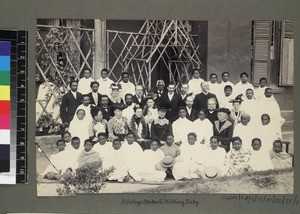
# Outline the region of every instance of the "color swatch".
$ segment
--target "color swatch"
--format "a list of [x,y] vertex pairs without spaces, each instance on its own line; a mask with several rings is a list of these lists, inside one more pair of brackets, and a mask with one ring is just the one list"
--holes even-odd
[[10,128],[11,124],[10,117],[11,119],[10,112],[10,73],[11,47],[11,43],[7,41],[0,41],[0,172],[10,172]]

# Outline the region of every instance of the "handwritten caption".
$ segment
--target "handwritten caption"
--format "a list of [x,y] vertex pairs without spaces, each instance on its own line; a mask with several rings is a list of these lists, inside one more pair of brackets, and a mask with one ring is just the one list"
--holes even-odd
[[238,194],[240,195],[225,195],[221,196],[222,201],[223,200],[230,201],[236,201],[241,202],[243,201],[247,203],[258,203],[271,204],[288,205],[295,206],[299,204],[298,196],[296,195],[285,196],[283,195],[242,195]]
[[[292,206],[296,206],[299,204],[298,195],[283,196],[285,195],[264,195],[262,194],[258,195],[254,195],[224,195],[220,196],[220,199],[230,202],[245,202],[248,204],[253,203],[270,204],[268,205],[274,204],[288,206],[288,205]],[[135,198],[127,199],[122,199],[120,204],[126,206],[135,206],[140,207],[138,206],[157,205],[173,205],[181,207],[192,206],[197,207],[201,204],[197,199],[185,198],[184,199],[171,196],[163,195],[162,197],[154,198],[145,198],[133,199]]]
[[193,206],[198,207],[199,205],[199,201],[194,199],[183,199],[168,197],[167,195],[163,195],[165,196],[159,198],[139,199],[122,199],[121,201],[121,205],[137,206],[154,205],[178,205],[182,207],[189,206]]

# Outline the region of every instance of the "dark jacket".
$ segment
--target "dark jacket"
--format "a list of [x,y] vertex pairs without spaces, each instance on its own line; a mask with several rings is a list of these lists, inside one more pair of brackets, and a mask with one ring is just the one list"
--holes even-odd
[[99,107],[101,110],[103,114],[103,118],[108,121],[110,120],[110,119],[113,115],[112,107],[110,106],[109,105],[106,109],[100,105],[100,107]]
[[230,144],[233,133],[233,125],[230,121],[226,120],[226,121],[222,123],[218,120],[213,122],[213,128],[214,136],[216,136],[220,142],[222,147],[228,152],[230,149]]
[[158,106],[167,106],[171,109],[167,112],[166,117],[172,124],[175,120],[179,119],[178,118],[178,109],[180,105],[181,100],[181,96],[176,93],[175,92],[171,100],[169,100],[168,93],[165,93],[164,95],[163,93],[161,97],[157,99],[157,102]]
[[[186,109],[187,112],[186,118],[192,121],[192,122],[196,120],[197,118],[198,120],[198,112],[193,108],[195,107],[192,107],[191,114],[189,114],[189,113]],[[185,107],[186,108],[187,110],[187,107]]]
[[64,95],[62,99],[62,102],[60,108],[60,116],[62,120],[63,123],[70,123],[70,122],[73,118],[75,114],[75,112],[77,108],[82,102],[82,94],[78,92],[76,92],[76,100],[75,98],[71,92],[70,90],[69,92]]
[[208,99],[213,98],[215,98],[217,102],[217,108],[219,108],[218,100],[217,99],[216,95],[211,93],[205,94],[202,92],[201,93],[196,95],[194,102],[194,104],[195,110],[199,112],[202,109],[206,109],[207,111],[207,103]]
[[146,100],[143,95],[142,99],[140,103],[136,95],[134,95],[133,98],[133,103],[138,104],[139,104],[142,109],[143,109],[146,104]]
[[210,120],[210,121],[213,125],[215,121],[218,120],[217,113],[216,109],[214,112],[210,113],[208,109],[207,111],[207,119]]
[[[134,134],[136,139],[140,138],[138,135],[138,131],[137,126],[135,119],[135,115],[134,114],[129,122],[129,128]],[[148,139],[149,137],[147,125],[145,120],[144,117],[141,117],[140,122],[141,127],[142,125],[142,129],[141,138],[145,139]]]
[[[95,101],[93,96],[91,91],[88,95],[90,99],[90,104],[95,105]],[[98,102],[97,106],[100,107],[101,106],[100,102],[101,104],[101,96],[103,96],[99,93],[97,93],[98,97],[98,101],[97,104]]]

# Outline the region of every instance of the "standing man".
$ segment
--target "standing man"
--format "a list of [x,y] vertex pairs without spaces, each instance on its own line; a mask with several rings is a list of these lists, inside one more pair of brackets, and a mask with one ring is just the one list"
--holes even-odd
[[125,95],[128,94],[136,95],[135,94],[135,85],[129,81],[129,76],[128,72],[123,72],[122,75],[122,79],[119,84],[121,85],[121,91],[120,95],[122,99],[125,99]]
[[143,109],[146,104],[146,100],[144,96],[144,90],[143,86],[139,85],[138,84],[135,88],[135,95],[133,97],[133,103],[137,104]]
[[77,108],[81,103],[82,98],[82,94],[78,92],[77,93],[78,86],[78,82],[74,80],[73,79],[70,83],[70,91],[63,96],[61,105],[60,110],[60,116],[64,125],[68,126],[73,118],[76,110]]
[[218,77],[216,73],[212,73],[210,76],[209,86],[210,90],[211,93],[216,95],[219,100],[220,100],[221,95],[223,91],[221,92],[220,88],[221,88],[217,81],[218,81]]
[[101,72],[101,77],[96,81],[98,81],[100,85],[99,86],[98,93],[102,94],[103,95],[109,95],[111,92],[111,87],[110,89],[111,84],[115,83],[110,79],[109,80],[108,75],[109,73],[107,69],[102,69]]
[[88,95],[90,99],[90,104],[96,106],[100,107],[101,105],[101,94],[98,93],[99,86],[99,82],[95,81],[94,81],[90,83],[90,87],[92,91],[88,94]]
[[219,107],[218,100],[215,94],[210,93],[209,83],[205,81],[201,83],[202,91],[200,94],[196,95],[194,102],[195,108],[195,109],[198,113],[201,109],[206,109],[207,111],[207,104],[208,99],[213,98],[215,98],[216,102],[216,108],[218,108]]
[[229,80],[230,76],[229,72],[223,72],[222,75],[222,82],[220,84],[221,92],[224,92],[225,88],[225,86],[229,85],[230,86],[232,87],[232,92],[234,92],[234,87],[235,85],[230,81]]
[[93,82],[94,81],[92,77],[91,76],[91,70],[89,69],[85,69],[83,73],[84,73],[84,76],[79,80],[78,85],[78,92],[82,94],[87,94],[91,92],[91,88],[90,86],[91,82]]
[[194,69],[192,75],[192,79],[188,82],[190,93],[192,93],[193,97],[194,97],[198,94],[202,92],[201,85],[204,80],[200,77],[200,70],[198,69]]
[[194,101],[192,96],[187,96],[185,102],[185,106],[187,113],[186,118],[193,122],[194,121],[197,119],[198,119],[198,113],[194,108]]
[[164,92],[165,94],[165,87],[164,89],[165,85],[165,82],[162,80],[157,80],[156,86],[157,92],[156,90],[157,98],[161,97]]
[[162,106],[160,105],[166,106],[170,106],[170,111],[167,112],[166,117],[170,122],[171,123],[173,123],[177,118],[178,120],[178,109],[180,104],[181,98],[176,92],[175,94],[175,84],[172,83],[171,82],[167,88],[168,92],[163,94],[160,98],[157,99],[157,102],[158,106]]
[[240,74],[240,80],[235,86],[235,96],[242,96],[240,95],[245,96],[246,94],[246,90],[248,89],[252,89],[254,92],[254,88],[252,84],[248,82],[249,75],[246,73],[244,72]]
[[182,84],[180,88],[180,95],[181,99],[180,106],[185,106],[185,103],[186,99],[190,94],[188,93],[189,89],[189,88],[188,84]]

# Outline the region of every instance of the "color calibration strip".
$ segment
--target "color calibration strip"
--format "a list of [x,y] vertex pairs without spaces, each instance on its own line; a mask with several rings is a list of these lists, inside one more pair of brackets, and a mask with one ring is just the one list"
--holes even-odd
[[[14,177],[14,183],[27,183],[27,123],[26,125],[27,117],[27,55],[28,33],[27,31],[17,30],[0,30],[0,41],[10,42],[11,46],[10,63],[10,129],[10,172],[9,172],[11,179],[6,183],[11,183]],[[5,173],[0,173],[0,183],[5,183],[1,181],[3,181]]]
[[10,172],[10,130],[11,126],[10,121],[10,74],[11,47],[11,43],[6,41],[0,41],[0,172]]

